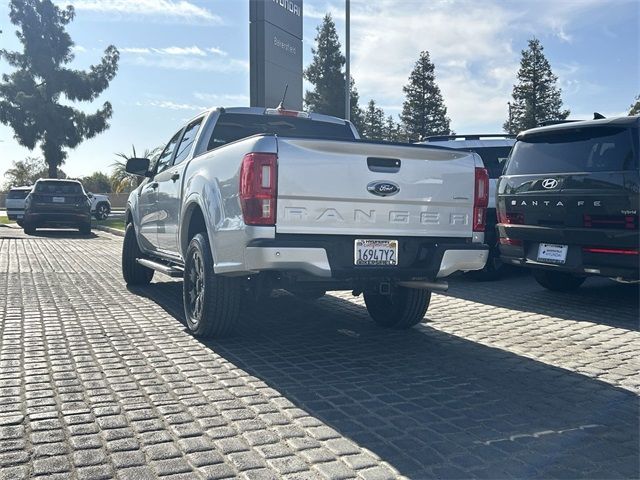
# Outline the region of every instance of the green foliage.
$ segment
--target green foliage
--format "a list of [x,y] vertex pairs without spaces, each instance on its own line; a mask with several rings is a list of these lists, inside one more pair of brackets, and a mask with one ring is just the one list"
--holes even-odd
[[447,109],[444,103],[441,92],[435,80],[435,68],[428,51],[422,51],[409,77],[409,83],[402,88],[406,95],[401,116],[403,128],[406,133],[407,139],[411,141],[419,141],[430,135],[445,135],[450,134],[450,120],[447,116]]
[[385,119],[384,130],[384,136],[385,140],[393,142],[405,142],[406,140],[405,136],[400,124],[394,121],[394,117],[390,115]]
[[628,113],[629,116],[636,115],[640,115],[640,95],[638,95],[635,100],[635,103],[630,106],[629,115]]
[[[3,187],[5,191],[17,186],[26,186],[31,185],[40,178],[47,177],[48,169],[44,160],[38,157],[27,157],[23,160],[19,160],[12,163],[12,167],[5,172],[5,183]],[[57,170],[58,178],[66,178],[66,174],[61,170]]]
[[364,123],[364,113],[363,109],[359,105],[359,94],[355,85],[354,77],[351,77],[350,88],[350,120],[355,127],[358,132],[362,131]]
[[[111,165],[112,171],[109,179],[113,193],[123,193],[130,192],[142,183],[143,178],[126,172],[126,163],[128,159],[137,157],[135,146],[132,146],[132,155],[128,155],[123,152],[115,154],[123,160],[117,160]],[[163,147],[157,147],[151,150],[147,149],[143,152],[142,158],[147,158],[151,160],[151,165],[153,166],[162,152]]]
[[4,58],[15,70],[9,74],[4,74],[0,83],[0,122],[10,126],[14,131],[14,138],[23,146],[32,150],[39,144],[48,167],[48,176],[55,178],[57,169],[67,156],[65,149],[74,147],[108,128],[108,120],[112,114],[112,105],[107,101],[94,114],[87,114],[70,106],[71,102],[95,100],[108,86],[117,71],[119,52],[114,46],[108,46],[100,63],[90,67],[89,71],[76,70],[66,67],[74,58],[72,51],[74,44],[65,28],[73,19],[75,14],[72,6],[61,9],[50,0],[10,0],[10,21],[18,27],[16,34],[23,48],[21,52],[0,49],[0,58]]
[[522,56],[519,70],[517,74],[518,83],[514,85],[512,94],[513,100],[511,107],[511,123],[508,118],[503,126],[504,130],[509,133],[516,134],[521,131],[536,127],[543,121],[566,119],[571,111],[562,109],[561,89],[556,86],[558,78],[553,74],[550,65],[543,52],[543,47],[538,39],[534,38],[528,41],[528,48],[522,51]]
[[[341,118],[345,117],[345,81],[346,76],[343,70],[346,60],[342,52],[334,21],[328,13],[324,18],[322,24],[317,27],[317,34],[315,38],[316,47],[312,48],[313,60],[304,72],[305,77],[314,87],[313,91],[306,91],[304,100],[306,108],[311,111]],[[350,118],[356,129],[360,130],[362,126],[363,112],[359,105],[359,96],[353,78],[350,78]]]
[[84,177],[80,179],[84,187],[85,191],[89,192],[98,193],[111,193],[112,189],[111,180],[109,176],[102,172],[97,171],[89,176]]
[[384,112],[381,108],[377,107],[375,102],[372,98],[369,102],[364,114],[364,122],[362,132],[361,131],[363,138],[374,140],[385,140],[385,119]]

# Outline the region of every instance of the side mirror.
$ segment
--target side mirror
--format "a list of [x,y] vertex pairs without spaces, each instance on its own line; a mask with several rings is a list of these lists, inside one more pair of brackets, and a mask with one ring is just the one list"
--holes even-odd
[[127,173],[139,176],[149,176],[149,170],[150,160],[147,158],[128,158],[125,169]]

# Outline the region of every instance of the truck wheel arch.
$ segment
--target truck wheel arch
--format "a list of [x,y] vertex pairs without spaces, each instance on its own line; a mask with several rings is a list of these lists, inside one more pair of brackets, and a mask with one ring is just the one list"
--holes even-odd
[[195,235],[201,232],[208,234],[204,213],[197,201],[192,201],[187,206],[183,215],[183,220],[180,231],[180,244],[181,252],[184,258],[191,240]]

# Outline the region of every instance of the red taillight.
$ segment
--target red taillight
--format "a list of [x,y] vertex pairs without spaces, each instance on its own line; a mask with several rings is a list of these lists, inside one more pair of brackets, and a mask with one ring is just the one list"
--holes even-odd
[[502,245],[517,246],[521,246],[523,245],[523,241],[519,239],[514,239],[502,237],[499,239],[499,243]]
[[609,248],[587,247],[583,247],[583,251],[589,253],[613,254],[628,255],[639,255],[639,250],[635,249],[625,249]]
[[475,169],[475,187],[474,198],[473,221],[473,232],[484,232],[486,221],[486,212],[488,204],[489,190],[489,177],[486,169],[477,167]]
[[244,156],[240,173],[240,199],[245,225],[276,225],[277,171],[277,155],[269,153],[251,153]]
[[504,213],[500,211],[498,213],[498,221],[502,224],[521,225],[525,223],[524,217],[524,213],[518,213],[510,212]]

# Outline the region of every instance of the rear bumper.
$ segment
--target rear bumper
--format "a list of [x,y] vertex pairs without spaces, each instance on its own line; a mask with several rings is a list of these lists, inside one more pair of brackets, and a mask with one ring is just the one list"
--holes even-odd
[[9,220],[23,219],[24,215],[24,210],[22,209],[7,209],[7,216]]
[[[517,266],[560,271],[585,276],[599,276],[637,280],[639,276],[640,256],[636,254],[608,253],[606,251],[638,251],[638,232],[620,230],[564,229],[555,229],[539,227],[499,225],[500,237],[522,242],[521,245],[500,245],[501,259],[505,262]],[[538,260],[538,250],[540,243],[568,245],[566,261],[562,264],[550,264]],[[585,248],[596,248],[604,251],[599,253],[586,251]]]
[[399,238],[398,266],[354,266],[354,244],[356,237],[348,236],[314,235],[279,235],[274,239],[262,239],[252,241],[245,250],[246,265],[250,271],[293,271],[320,278],[350,281],[382,279],[389,280],[411,280],[415,279],[432,280],[446,277],[457,271],[480,270],[485,266],[489,248],[483,244],[467,242],[463,239],[442,239],[405,237]]
[[25,214],[24,221],[34,225],[58,225],[62,226],[71,225],[79,225],[92,222],[89,210],[87,209],[83,211],[53,212],[28,212]]

